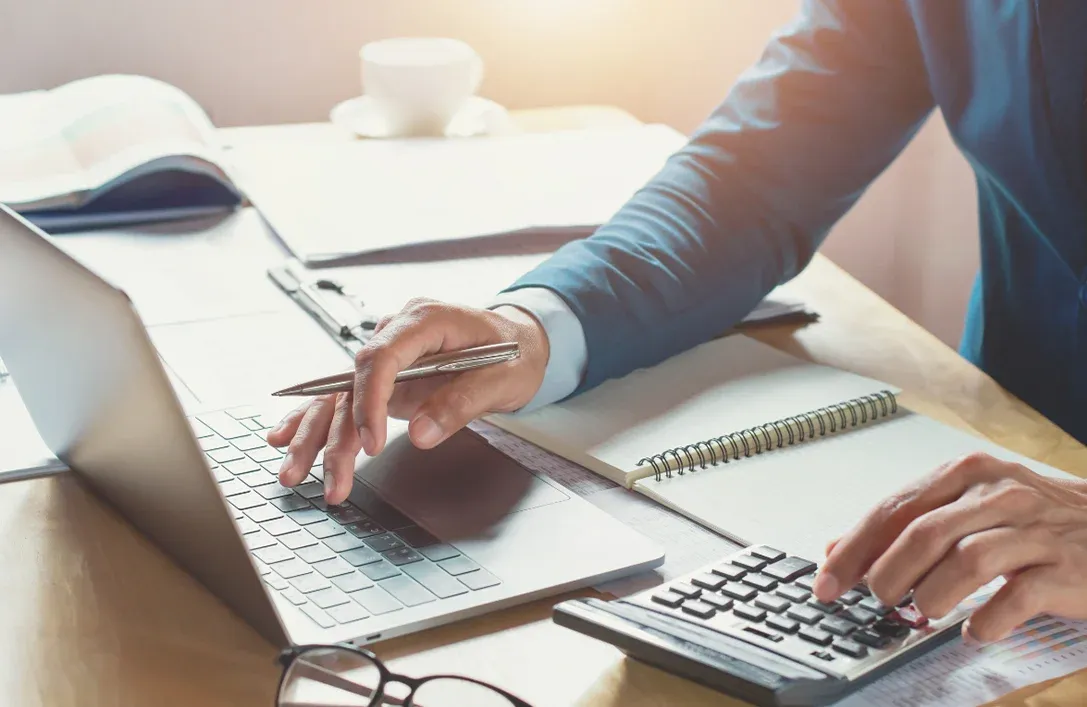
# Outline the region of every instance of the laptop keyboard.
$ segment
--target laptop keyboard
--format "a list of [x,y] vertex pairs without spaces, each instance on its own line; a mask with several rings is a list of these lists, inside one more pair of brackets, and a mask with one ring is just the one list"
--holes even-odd
[[437,539],[380,498],[368,487],[356,484],[351,501],[330,507],[323,499],[321,455],[317,460],[308,480],[292,489],[278,484],[278,471],[284,454],[265,443],[265,431],[275,424],[250,407],[190,417],[193,428],[264,582],[325,629],[344,624],[497,586],[500,580],[456,548]]

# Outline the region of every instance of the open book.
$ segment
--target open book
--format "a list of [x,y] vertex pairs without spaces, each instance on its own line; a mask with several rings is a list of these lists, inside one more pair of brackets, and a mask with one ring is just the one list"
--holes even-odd
[[229,174],[210,119],[188,95],[173,86],[142,76],[106,75],[75,81],[53,89],[0,96],[0,200],[45,230],[55,232],[84,228],[169,220],[230,211],[244,200]]
[[1021,463],[1040,473],[1062,475],[1058,471],[901,407],[897,390],[878,381],[801,360],[740,334],[708,343],[563,402],[527,413],[493,416],[489,421],[523,438],[651,498],[741,544],[765,543],[819,562],[827,542],[849,529],[878,501],[956,457],[978,450]]

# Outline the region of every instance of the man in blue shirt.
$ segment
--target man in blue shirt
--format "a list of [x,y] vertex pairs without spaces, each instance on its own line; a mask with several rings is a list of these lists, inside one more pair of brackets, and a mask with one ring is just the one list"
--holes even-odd
[[[286,418],[268,440],[290,448],[280,476],[285,484],[299,483],[324,445],[327,500],[346,499],[357,453],[377,454],[384,446],[387,414],[408,419],[414,444],[430,448],[482,413],[530,408],[564,398],[702,343],[742,318],[766,293],[804,268],[828,232],[937,107],[976,173],[981,227],[981,268],[973,291],[961,347],[962,354],[1078,439],[1087,438],[1087,253],[1087,3],[1071,0],[808,0],[796,20],[772,39],[759,62],[741,77],[726,99],[656,177],[592,237],[566,246],[501,294],[489,311],[418,301],[384,322],[373,342],[358,356],[356,394],[317,399]],[[979,456],[954,461],[877,507],[851,532],[831,546],[815,590],[827,602],[865,576],[878,598],[891,605],[912,589],[919,609],[936,618],[988,581],[1005,575],[1008,584],[969,619],[967,636],[992,641],[1040,611],[1087,619],[1087,483],[1049,480],[1019,466]],[[393,387],[395,373],[426,353],[512,339],[523,344],[521,361],[445,379]]]

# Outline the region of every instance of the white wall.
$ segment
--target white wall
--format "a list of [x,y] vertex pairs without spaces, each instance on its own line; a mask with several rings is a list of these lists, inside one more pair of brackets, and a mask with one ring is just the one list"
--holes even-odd
[[[174,83],[194,96],[220,125],[321,120],[336,102],[358,92],[357,48],[367,40],[401,34],[437,34],[460,37],[479,49],[488,67],[482,93],[512,108],[579,103],[607,103],[621,106],[646,121],[663,121],[687,131],[697,124],[723,96],[734,77],[756,58],[768,34],[795,12],[797,0],[182,0],[0,0],[0,93],[55,85],[79,77],[105,72],[139,72]],[[977,263],[974,194],[969,172],[937,118],[834,231],[823,251],[949,343],[956,343],[971,278]]]

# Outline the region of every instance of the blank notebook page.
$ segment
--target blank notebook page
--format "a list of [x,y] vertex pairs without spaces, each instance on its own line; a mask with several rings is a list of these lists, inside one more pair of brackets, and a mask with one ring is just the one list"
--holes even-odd
[[654,366],[603,384],[569,400],[522,415],[502,416],[495,423],[526,439],[624,484],[626,474],[636,469],[639,460],[671,448],[717,437],[886,389],[886,384],[833,368],[806,362],[740,334],[706,343]]
[[817,562],[823,561],[826,544],[851,528],[874,504],[943,464],[969,452],[981,451],[1022,464],[1041,474],[1075,478],[922,415],[904,412],[898,417],[837,435],[667,479],[644,478],[635,485],[639,491],[710,528],[744,543],[763,543]]

